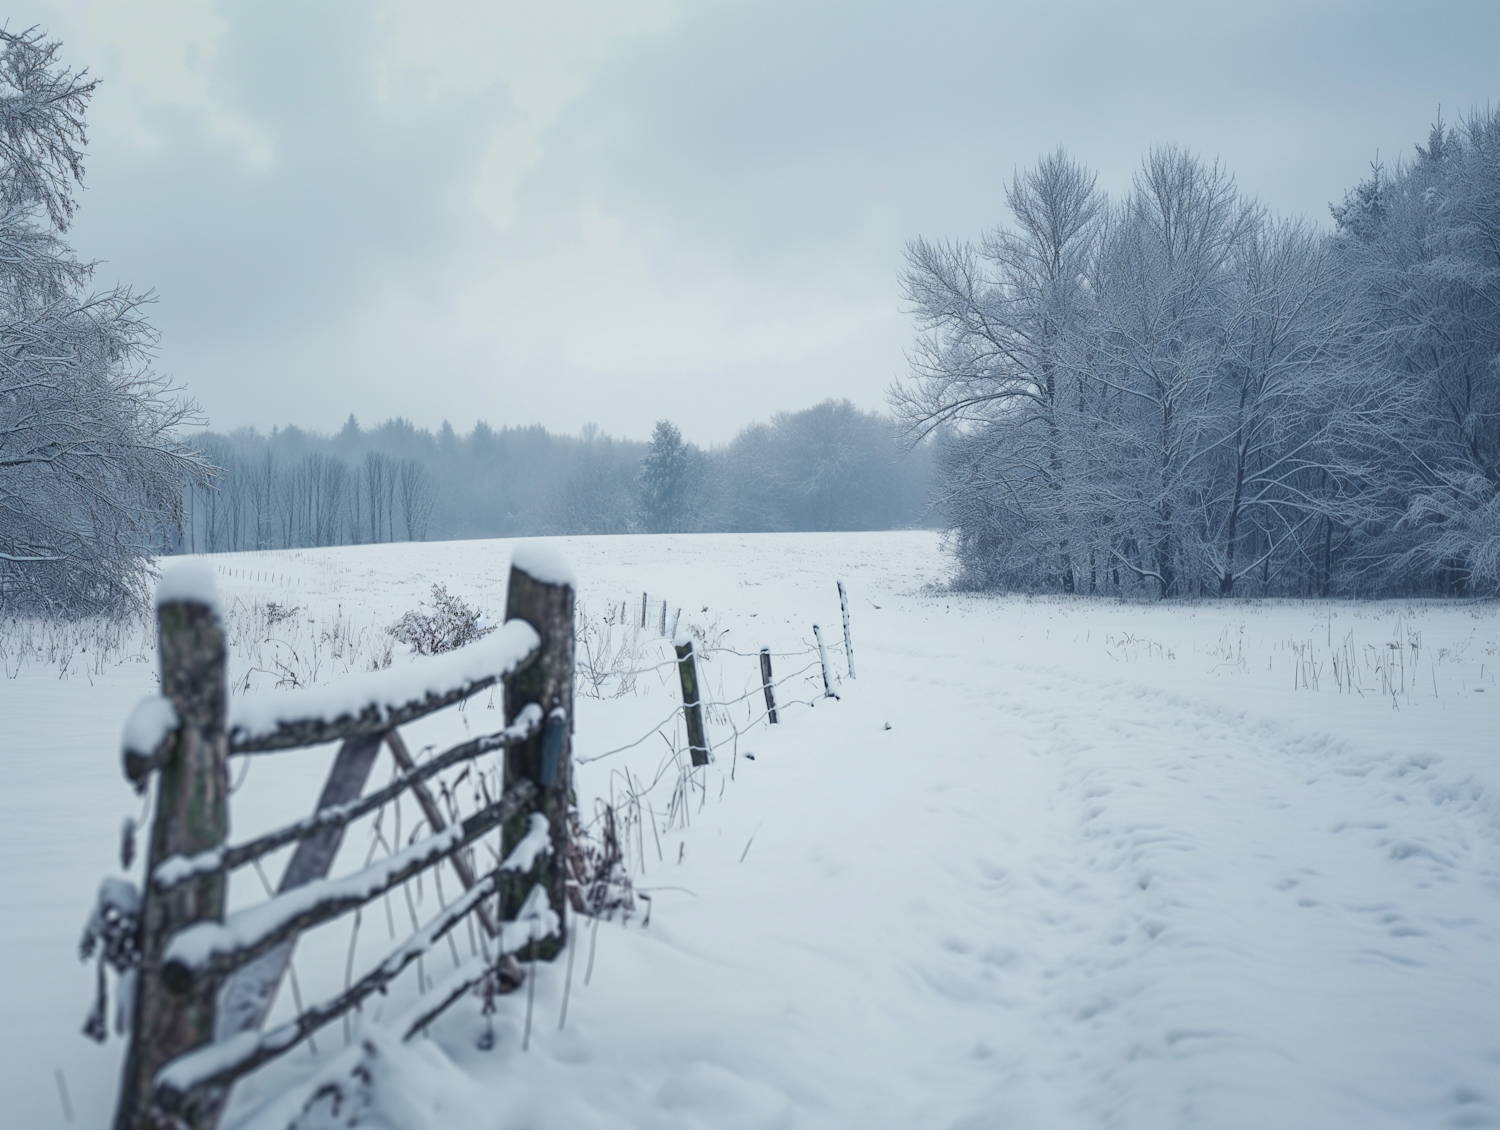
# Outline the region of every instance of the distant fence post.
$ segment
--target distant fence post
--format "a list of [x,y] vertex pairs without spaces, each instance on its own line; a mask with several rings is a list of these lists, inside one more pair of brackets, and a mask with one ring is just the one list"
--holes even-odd
[[825,693],[825,697],[839,698],[838,694],[833,690],[824,643],[819,625],[814,624],[813,628],[818,650]]
[[768,648],[763,647],[760,652],[760,666],[769,724],[778,724],[778,718],[774,694],[771,655]]
[[846,590],[843,581],[838,579],[837,584],[841,607],[842,621],[848,673],[851,680],[855,679],[855,671],[850,630],[850,620]]
[[537,659],[504,679],[504,718],[511,725],[525,706],[537,702],[545,713],[546,722],[525,741],[508,747],[505,754],[506,788],[528,779],[538,787],[533,799],[503,823],[503,844],[507,851],[525,838],[533,811],[547,816],[553,851],[540,856],[530,872],[523,874],[506,873],[501,880],[501,921],[516,915],[534,885],[542,885],[560,922],[558,935],[541,939],[534,948],[537,956],[550,961],[566,941],[566,884],[571,786],[571,736],[573,725],[574,635],[575,594],[572,573],[559,555],[548,547],[522,542],[515,551],[510,570],[506,617],[528,621],[541,638]]
[[[222,845],[227,833],[226,647],[211,570],[199,562],[185,562],[169,567],[158,591],[159,656],[162,694],[172,702],[180,725],[158,773],[156,813],[151,835],[141,916],[141,955],[132,1025],[115,1125],[116,1130],[147,1130],[159,1125],[151,1107],[154,1074],[171,1059],[214,1039],[217,978],[204,978],[183,995],[168,991],[161,978],[163,952],[173,933],[194,922],[224,917],[226,882],[223,872],[210,873],[164,891],[153,890],[150,878],[156,866],[171,855],[189,856]],[[212,1100],[191,1117],[193,1127],[212,1125],[218,1104]]]
[[647,623],[648,593],[643,591],[642,596],[640,620],[640,629],[645,630]]
[[690,638],[675,646],[678,663],[683,699],[683,707],[692,765],[696,767],[709,764],[709,752],[703,722],[693,643]]
[[667,601],[663,600],[661,604],[659,635],[661,637],[666,637],[667,631]]

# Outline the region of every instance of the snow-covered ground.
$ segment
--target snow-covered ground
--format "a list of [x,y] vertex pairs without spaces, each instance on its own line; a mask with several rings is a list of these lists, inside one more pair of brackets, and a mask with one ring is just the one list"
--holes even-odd
[[[463,1127],[1310,1127],[1486,1126],[1500,1123],[1500,777],[1495,767],[1500,621],[1494,604],[1329,602],[1154,605],[950,595],[927,587],[946,573],[937,537],[926,533],[563,538],[591,623],[648,591],[726,648],[805,653],[820,622],[841,680],[841,700],[785,707],[782,725],[745,727],[756,698],[714,716],[717,758],[686,814],[667,815],[676,780],[669,772],[646,798],[646,827],[628,842],[644,914],[578,935],[565,1028],[558,1030],[569,956],[538,971],[529,1048],[521,1051],[527,993],[503,998],[488,1052],[477,1001],[462,1002],[425,1039],[403,1048],[378,1039],[370,1065],[385,1125]],[[120,1041],[97,1047],[79,1035],[94,979],[73,953],[98,877],[115,872],[120,821],[140,808],[118,771],[118,733],[131,704],[154,687],[149,645],[73,655],[66,668],[18,648],[14,626],[0,637],[0,714],[10,749],[0,805],[0,954],[4,965],[0,1083],[7,1126],[64,1126],[60,1070],[79,1126],[105,1125],[117,1079]],[[500,614],[510,545],[469,541],[213,557],[233,626],[240,693],[256,694],[289,673],[320,683],[381,660],[385,627],[438,583]],[[321,751],[256,759],[233,802],[236,837],[308,812],[330,755]],[[638,738],[671,712],[678,693],[670,669],[646,674],[621,698],[580,698],[576,755],[582,761]],[[242,1089],[231,1120],[255,1125],[258,1107],[357,1053],[338,1024]],[[579,799],[622,798],[658,776],[668,745],[657,737],[578,768]],[[344,984],[348,924],[299,948],[300,991],[310,1000]],[[714,698],[732,699],[756,684],[756,660],[720,651],[704,668]],[[495,727],[484,697],[412,737],[413,747]],[[857,680],[844,678],[835,578],[850,586]],[[368,914],[359,960],[390,945],[383,910]],[[812,670],[782,688],[784,700],[813,699]],[[369,840],[352,832],[341,871],[361,863]],[[270,600],[299,607],[298,619],[267,623]],[[656,664],[666,644],[644,639],[633,659]],[[236,901],[257,897],[254,875],[236,879]]]

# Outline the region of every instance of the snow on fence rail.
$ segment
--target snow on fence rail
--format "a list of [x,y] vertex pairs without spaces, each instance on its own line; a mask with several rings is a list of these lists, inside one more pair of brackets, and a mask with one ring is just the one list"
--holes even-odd
[[[565,942],[575,627],[573,583],[565,565],[537,546],[518,549],[511,566],[505,625],[489,637],[453,652],[314,691],[296,691],[228,704],[225,640],[212,573],[199,562],[179,562],[163,576],[157,599],[162,694],[143,702],[129,718],[122,742],[125,774],[139,790],[157,778],[157,803],[143,895],[107,882],[89,929],[121,974],[122,1007],[130,1017],[130,1040],[115,1123],[117,1130],[173,1125],[208,1130],[217,1124],[236,1080],[289,1050],[387,985],[464,920],[480,922],[479,954],[419,997],[401,1023],[408,1039],[476,984],[514,988],[520,972],[509,956],[530,945],[533,956],[550,960]],[[330,1000],[301,1007],[292,1022],[261,1030],[296,939],[303,931],[353,911],[445,861],[454,868],[467,892],[402,942],[372,970]],[[241,844],[227,844],[228,757],[333,742],[341,744],[313,815]],[[415,764],[397,728],[499,683],[504,685],[505,726]],[[327,878],[348,825],[409,793],[424,811],[429,835],[348,876]],[[503,750],[505,789],[464,819],[446,820],[425,783],[442,771]],[[292,844],[296,846],[277,893],[266,901],[225,916],[228,874]],[[498,827],[509,852],[495,869],[478,879],[465,849]],[[387,786],[364,795],[364,785],[383,744],[401,771]]]

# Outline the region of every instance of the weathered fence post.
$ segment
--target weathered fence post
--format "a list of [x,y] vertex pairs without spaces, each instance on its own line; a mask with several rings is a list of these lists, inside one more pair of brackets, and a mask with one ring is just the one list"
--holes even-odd
[[575,590],[572,572],[560,555],[546,544],[520,542],[513,553],[507,600],[507,619],[523,619],[537,631],[541,641],[536,660],[504,679],[504,717],[510,725],[526,705],[537,702],[545,712],[546,723],[523,743],[508,747],[505,755],[506,787],[526,778],[538,786],[534,798],[503,824],[502,842],[507,851],[526,836],[533,811],[547,816],[553,851],[541,856],[527,874],[506,873],[501,880],[501,921],[514,916],[535,884],[542,884],[560,921],[559,936],[541,939],[535,946],[536,956],[549,960],[560,950],[566,937],[567,890],[566,885],[571,795],[571,735],[573,727],[574,631]]
[[822,677],[825,690],[825,697],[839,698],[838,694],[833,690],[824,643],[819,625],[813,624],[813,630],[817,645],[820,660]]
[[647,623],[648,593],[643,591],[642,596],[640,622],[640,629],[645,630]]
[[684,715],[692,766],[697,767],[709,764],[709,751],[703,722],[701,702],[692,640],[690,637],[675,644],[682,690]]
[[855,666],[853,656],[850,629],[850,621],[846,589],[842,580],[837,580],[837,586],[841,605],[842,621],[848,673],[851,680],[855,679]]
[[667,615],[667,601],[663,600],[661,605],[659,633],[659,637],[666,637],[667,631],[666,632],[667,625],[666,621]]
[[760,666],[769,724],[778,724],[778,718],[774,694],[771,655],[768,648],[762,648],[760,652]]
[[[173,703],[180,726],[158,772],[156,813],[151,835],[141,916],[141,957],[131,1029],[115,1125],[118,1130],[147,1130],[158,1125],[152,1111],[152,1079],[164,1063],[214,1038],[217,979],[205,978],[181,996],[168,990],[161,979],[162,953],[172,935],[194,921],[224,918],[226,882],[223,873],[211,873],[163,891],[154,890],[149,878],[158,864],[171,855],[191,855],[221,845],[227,836],[226,650],[212,570],[200,561],[183,561],[168,567],[157,590],[161,693]],[[214,1115],[201,1109],[192,1116],[191,1126],[210,1126]]]

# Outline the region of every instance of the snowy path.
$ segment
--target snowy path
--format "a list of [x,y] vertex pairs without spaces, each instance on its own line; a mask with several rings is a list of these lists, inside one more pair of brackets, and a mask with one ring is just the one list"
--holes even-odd
[[[1205,605],[1175,607],[924,596],[917,588],[942,568],[927,534],[789,538],[577,539],[568,546],[590,606],[660,590],[692,612],[704,606],[744,644],[799,647],[814,619],[837,624],[833,576],[850,581],[860,676],[837,702],[788,709],[784,725],[742,738],[737,760],[723,746],[690,828],[664,830],[641,846],[635,882],[653,898],[650,925],[603,925],[587,987],[588,935],[580,938],[566,1030],[557,1032],[566,963],[538,976],[531,1051],[519,1053],[524,1002],[508,1000],[493,1053],[476,1051],[477,1010],[457,1011],[435,1033],[457,1071],[427,1046],[387,1063],[378,1088],[404,1126],[561,1127],[1350,1128],[1477,1126],[1500,1124],[1500,778],[1495,772],[1497,614],[1493,606]],[[90,810],[90,835],[49,866],[35,840],[4,830],[5,859],[39,866],[54,889],[41,893],[13,873],[4,895],[39,920],[3,927],[5,952],[68,978],[68,1007],[52,1020],[11,968],[3,1085],[34,1125],[62,1125],[51,1070],[73,1046],[68,1075],[109,1072],[113,1059],[73,1038],[90,985],[67,955],[128,799],[116,779],[87,784],[111,755],[123,691],[25,675],[0,689],[11,718],[19,688],[77,704],[75,727],[56,737],[21,728],[64,769],[28,772],[26,804],[55,815],[69,803]],[[426,590],[417,548],[299,555],[309,598],[389,618]],[[1339,694],[1326,667],[1342,636],[1378,648],[1397,632],[1422,631],[1403,694]],[[580,754],[631,739],[674,702],[672,688],[651,685],[637,698],[582,703]],[[481,599],[504,573],[502,545],[444,546],[446,575]],[[581,768],[581,793],[607,793],[612,772],[653,773],[660,755],[648,747]],[[306,1055],[268,1073],[238,1111],[319,1067]],[[1296,666],[1317,654],[1322,690],[1293,689]],[[105,753],[86,747],[93,729],[110,735]],[[109,1077],[87,1085],[107,1101]]]
[[[709,863],[679,869],[700,898],[652,924],[655,945],[614,974],[639,986],[612,1022],[649,1035],[575,1111],[528,1110],[520,1125],[604,1125],[622,1079],[640,1090],[641,1125],[1308,1127],[1490,1124],[1499,1077],[1496,850],[1488,807],[1471,798],[1468,771],[1451,780],[1423,753],[1371,752],[1316,731],[1137,682],[1034,663],[984,662],[953,627],[928,651],[901,630],[887,645],[866,619],[865,678],[755,762],[717,831],[726,842]],[[733,862],[755,818],[759,831],[743,866]]]

